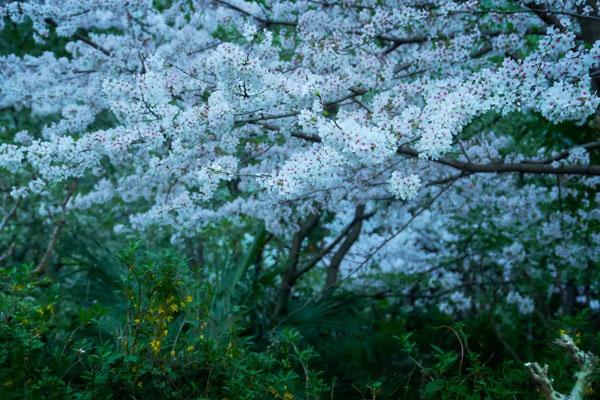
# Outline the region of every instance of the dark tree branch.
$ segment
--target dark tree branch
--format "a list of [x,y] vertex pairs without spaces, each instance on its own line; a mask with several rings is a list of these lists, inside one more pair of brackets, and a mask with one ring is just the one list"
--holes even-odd
[[[513,173],[546,174],[574,175],[595,176],[600,176],[600,166],[592,165],[562,165],[555,167],[551,165],[527,162],[517,163],[493,163],[485,164],[465,162],[446,158],[441,158],[433,161],[437,163],[451,167],[464,172],[473,173]],[[407,146],[401,146],[397,151],[398,153],[412,157],[419,157],[418,151]]]
[[[445,186],[424,205],[419,209],[414,211],[410,219],[391,235],[383,241],[371,251],[369,253],[361,263],[347,276],[343,279],[348,279],[357,272],[365,265],[384,247],[391,241],[399,235],[417,218],[434,204],[436,200],[440,198],[459,178],[457,177]],[[340,281],[336,284],[339,285]]]
[[342,243],[338,249],[334,254],[327,269],[327,274],[325,288],[327,290],[333,287],[337,283],[339,274],[339,269],[344,258],[353,245],[359,238],[364,218],[365,206],[361,204],[356,207],[354,221],[357,221],[349,230],[345,240]]
[[319,251],[319,253],[300,270],[296,273],[295,280],[296,280],[316,266],[322,259],[326,255],[333,250],[338,243],[344,239],[354,227],[354,226],[358,224],[362,224],[362,221],[371,217],[375,214],[375,210],[366,214],[362,213],[364,214],[355,217],[337,237],[330,243]]
[[546,24],[554,27],[564,33],[568,31],[566,28],[560,21],[558,17],[550,12],[549,7],[545,9],[539,8],[539,5],[532,1],[532,2],[527,3],[527,7],[536,15]]
[[[551,159],[539,161],[535,160],[518,163],[493,163],[485,164],[466,162],[445,158],[441,158],[433,161],[440,164],[445,165],[469,174],[474,173],[518,173],[541,174],[577,175],[592,176],[600,176],[600,166],[592,165],[562,165],[555,167],[549,164],[555,162],[568,156],[572,149],[568,149]],[[321,143],[321,138],[317,136],[297,132],[290,134],[294,137],[316,143]],[[400,154],[416,158],[419,156],[418,151],[408,146],[402,146],[396,151]],[[600,142],[593,142],[580,146],[587,149],[600,146]]]
[[294,27],[298,24],[294,21],[274,20],[257,16],[242,8],[223,0],[212,0],[216,3],[247,16],[254,19],[263,25],[267,27],[272,26],[285,26]]
[[[462,34],[462,32],[445,35],[432,36],[424,35],[420,35],[411,37],[399,38],[390,35],[384,34],[377,36],[376,38],[385,42],[391,43],[390,47],[385,50],[383,54],[388,54],[394,51],[403,45],[416,44],[422,44],[431,41],[440,41],[455,38],[458,34]],[[495,31],[482,32],[483,36],[489,39],[496,37],[509,32],[502,30],[493,30]],[[540,30],[532,29],[534,28],[526,30],[525,35],[531,35],[538,34]]]
[[[297,116],[301,112],[297,111],[292,111],[287,113],[267,115],[261,114],[255,117],[236,121],[238,123],[257,123],[268,120],[279,119]],[[351,93],[335,100],[323,103],[323,107],[331,107],[337,105],[342,102],[348,100],[353,99],[366,93],[368,91],[364,89],[349,88]],[[271,126],[269,130],[277,130],[277,127]]]
[[523,163],[530,164],[551,164],[552,162],[559,161],[568,157],[573,150],[580,147],[587,150],[595,148],[600,146],[600,141],[596,141],[576,146],[565,150],[552,157],[542,160],[528,160]]
[[22,200],[22,198],[18,198],[20,199],[17,199],[10,211],[6,214],[4,216],[1,222],[0,223],[0,232],[4,229],[8,222],[15,214]]
[[[101,52],[107,56],[111,57],[114,55],[110,51],[92,40],[78,33],[76,33],[72,36],[76,39],[83,42],[93,48]],[[46,18],[45,21],[49,26],[56,28],[58,24],[54,20],[50,18]]]
[[65,199],[62,204],[61,209],[62,215],[60,219],[56,222],[53,230],[47,247],[45,252],[34,271],[35,273],[40,274],[46,272],[49,263],[53,253],[55,247],[57,243],[62,230],[66,223],[66,218],[67,206],[69,202],[76,190],[77,186],[76,182],[73,182]]
[[305,222],[301,225],[299,230],[293,237],[289,256],[288,265],[282,277],[282,280],[279,289],[274,311],[274,319],[288,311],[287,310],[287,304],[293,287],[297,278],[297,267],[303,242],[310,232],[318,223],[320,216],[319,212],[309,216]]

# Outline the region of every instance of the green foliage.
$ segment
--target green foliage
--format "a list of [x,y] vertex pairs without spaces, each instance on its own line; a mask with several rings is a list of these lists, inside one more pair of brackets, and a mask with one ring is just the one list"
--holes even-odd
[[151,398],[239,399],[292,398],[317,399],[327,388],[319,374],[312,370],[309,364],[317,354],[311,349],[301,345],[301,337],[295,329],[285,329],[272,336],[267,347],[259,352],[255,350],[249,337],[242,337],[238,326],[232,323],[237,317],[235,310],[230,314],[230,320],[216,329],[214,316],[219,307],[219,296],[208,281],[194,279],[194,273],[182,259],[173,254],[147,255],[133,247],[122,256],[122,276],[115,283],[115,302],[111,304],[94,304],[90,307],[81,306],[67,296],[61,295],[61,284],[46,278],[40,279],[32,275],[32,267],[25,265],[2,270],[0,341],[0,399],[35,399]]
[[[516,310],[503,310],[501,315],[472,315],[464,317],[459,322],[431,308],[413,312],[398,309],[396,304],[388,301],[360,298],[356,295],[346,294],[319,301],[331,305],[307,304],[301,312],[306,313],[304,318],[290,317],[289,322],[299,329],[319,353],[315,366],[325,372],[325,377],[334,383],[335,399],[543,399],[524,366],[527,360],[549,365],[556,389],[567,392],[574,383],[574,374],[578,368],[569,355],[562,351],[557,354],[557,347],[551,344],[564,329],[578,339],[581,348],[598,354],[600,350],[597,322],[586,309],[571,316],[552,320],[539,315],[527,317],[520,316]],[[590,400],[599,389],[600,371],[596,371],[593,386],[588,390]],[[329,310],[319,315],[319,309]],[[314,314],[312,321],[307,310]]]
[[[224,259],[218,245],[207,243],[208,253],[203,268],[185,260],[173,252],[147,252],[139,242],[122,252],[118,261],[99,254],[73,255],[81,267],[76,273],[63,271],[41,278],[33,274],[33,267],[26,264],[0,270],[0,399],[184,398],[203,399],[488,399],[541,398],[522,363],[529,360],[549,365],[556,389],[565,392],[572,384],[576,366],[567,354],[547,345],[564,329],[575,338],[583,348],[600,354],[598,326],[587,310],[551,321],[540,316],[523,317],[508,309],[497,315],[470,315],[459,323],[432,308],[415,311],[400,308],[392,301],[339,291],[334,295],[294,302],[286,319],[270,326],[266,300],[272,280],[253,281],[253,260],[267,236],[260,229],[254,240],[241,247],[235,257],[240,262]],[[96,262],[104,262],[103,276],[90,266]],[[599,390],[596,376],[589,398]],[[221,238],[222,246],[230,243]]]
[[68,41],[68,38],[60,37],[56,34],[54,28],[50,28],[50,32],[47,38],[39,38],[39,43],[34,39],[35,33],[31,21],[27,19],[22,24],[17,24],[5,17],[4,20],[4,27],[0,32],[0,55],[14,54],[18,56],[30,55],[33,56],[39,56],[48,51],[54,52],[56,56],[69,56],[65,49],[65,45]]

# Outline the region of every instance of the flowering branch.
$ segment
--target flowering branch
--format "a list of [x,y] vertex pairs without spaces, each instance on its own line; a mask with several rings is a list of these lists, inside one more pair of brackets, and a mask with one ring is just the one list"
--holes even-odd
[[[600,176],[600,166],[590,165],[564,165],[556,166],[531,162],[515,163],[490,163],[486,164],[472,163],[444,158],[440,158],[432,161],[469,173],[519,173],[542,174],[576,175],[593,176]],[[406,146],[401,146],[398,150],[399,154],[407,155],[413,157],[419,157],[419,151]]]
[[[555,166],[548,164],[569,156],[570,150],[566,150],[549,160],[544,160],[540,161],[536,160],[525,161],[521,163],[492,163],[484,164],[468,162],[446,158],[440,158],[431,161],[448,166],[466,173],[518,173],[541,174],[573,175],[596,176],[600,176],[600,166],[590,165],[565,165]],[[290,135],[297,138],[316,143],[323,142],[318,136],[305,134],[300,132],[295,132]],[[408,146],[400,146],[397,151],[398,154],[406,155],[411,157],[418,158],[420,153],[416,150]],[[599,142],[593,142],[579,147],[588,148],[598,147]]]

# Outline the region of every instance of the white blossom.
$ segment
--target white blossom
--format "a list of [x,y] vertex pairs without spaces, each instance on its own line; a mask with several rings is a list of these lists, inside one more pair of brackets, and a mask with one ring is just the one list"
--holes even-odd
[[419,177],[413,174],[405,176],[399,171],[394,171],[389,181],[389,191],[397,197],[403,200],[409,200],[415,197],[421,185],[421,181]]

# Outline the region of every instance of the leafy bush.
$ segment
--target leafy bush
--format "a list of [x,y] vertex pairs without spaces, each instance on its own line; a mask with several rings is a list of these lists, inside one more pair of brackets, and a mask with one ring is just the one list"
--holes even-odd
[[[261,338],[252,333],[255,325],[249,318],[258,312],[243,304],[244,290],[236,289],[242,296],[233,295],[211,275],[190,268],[190,264],[174,253],[150,254],[133,245],[120,259],[113,282],[112,295],[100,301],[92,299],[85,305],[79,292],[63,278],[38,277],[30,264],[1,269],[0,310],[0,399],[182,398],[203,399],[382,399],[387,398],[454,399],[496,399],[537,398],[537,387],[531,381],[522,361],[531,359],[549,364],[555,388],[567,390],[573,383],[572,362],[566,354],[556,355],[556,346],[547,350],[546,343],[522,340],[522,333],[502,326],[503,336],[498,336],[498,327],[486,326],[484,321],[470,318],[461,323],[454,323],[445,315],[432,311],[409,319],[402,313],[383,321],[377,316],[392,311],[385,301],[360,299],[353,295],[340,293],[298,310],[286,322],[271,329]],[[584,347],[597,351],[600,337],[591,333],[596,328],[586,311],[577,316],[552,321],[543,340],[548,344],[556,335],[565,326]],[[543,321],[532,319],[533,329],[541,329]],[[593,386],[587,389],[591,399],[598,388]]]
[[309,364],[316,355],[312,349],[300,346],[301,337],[296,330],[286,329],[273,336],[265,349],[256,350],[249,338],[240,336],[240,328],[233,323],[238,316],[235,312],[226,323],[216,326],[213,316],[220,299],[208,282],[195,280],[193,271],[179,258],[172,254],[157,256],[142,256],[133,249],[122,258],[124,267],[113,304],[95,304],[90,307],[81,306],[68,297],[61,296],[61,285],[46,278],[39,279],[33,275],[31,266],[25,265],[2,270],[0,342],[0,397],[4,399],[52,399],[137,398],[254,399],[277,398],[288,400],[294,398],[317,399],[327,388],[319,374],[312,370]]

